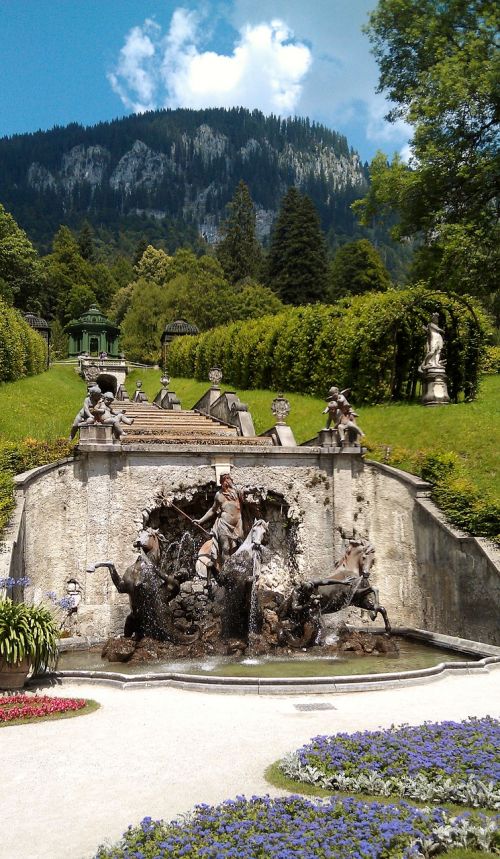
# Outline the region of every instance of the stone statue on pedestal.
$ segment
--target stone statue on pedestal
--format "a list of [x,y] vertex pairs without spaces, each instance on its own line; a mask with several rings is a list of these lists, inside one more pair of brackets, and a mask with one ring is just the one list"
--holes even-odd
[[445,370],[446,362],[441,355],[444,345],[444,331],[439,325],[439,315],[434,313],[426,328],[427,333],[426,352],[423,360],[419,368],[419,372],[422,378],[422,404],[429,405],[448,404],[450,400],[447,388],[447,378]]

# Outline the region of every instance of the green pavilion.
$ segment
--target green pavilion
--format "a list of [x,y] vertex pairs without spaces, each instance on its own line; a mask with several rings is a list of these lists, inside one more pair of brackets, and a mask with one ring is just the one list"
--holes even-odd
[[119,339],[120,328],[103,315],[96,304],[92,304],[90,308],[77,320],[73,320],[66,325],[65,329],[69,335],[69,357],[74,357],[87,353],[92,356],[98,356],[102,353],[106,353],[109,358],[117,358],[119,354]]

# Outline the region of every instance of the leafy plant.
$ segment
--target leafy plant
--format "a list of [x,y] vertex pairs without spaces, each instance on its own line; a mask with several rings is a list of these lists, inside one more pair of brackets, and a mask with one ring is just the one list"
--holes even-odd
[[291,308],[255,321],[242,321],[218,327],[195,337],[179,338],[168,347],[167,364],[171,374],[206,379],[209,368],[215,364],[221,366],[225,380],[241,387],[274,389],[316,394],[323,397],[332,383],[351,389],[353,402],[374,404],[390,400],[415,399],[419,382],[418,368],[424,354],[425,328],[431,314],[437,311],[445,331],[447,370],[450,395],[453,400],[473,399],[477,393],[481,359],[485,338],[489,330],[487,318],[477,302],[472,299],[429,290],[421,285],[410,289],[371,293],[345,298],[333,305],[318,304]]
[[16,603],[8,597],[0,599],[0,655],[7,664],[13,665],[26,658],[34,674],[47,670],[54,665],[57,657],[57,645],[59,634],[56,622],[49,609],[40,605],[29,606],[23,603]]
[[397,805],[348,798],[308,799],[293,795],[276,798],[254,796],[249,799],[241,796],[216,806],[198,805],[190,815],[170,823],[145,817],[138,826],[130,826],[118,843],[110,847],[100,846],[95,859],[170,859],[182,856],[224,859],[257,859],[299,857],[303,859],[340,859],[351,856],[361,859],[423,859],[457,846],[473,849],[494,849],[498,834],[497,824],[481,815],[474,820],[467,816],[453,817],[444,809],[419,809],[402,802]]
[[315,785],[333,791],[349,791],[387,796],[394,795],[404,796],[422,802],[452,802],[473,807],[500,808],[500,769],[496,752],[500,734],[500,722],[490,717],[472,718],[462,722],[425,723],[419,726],[404,725],[376,731],[362,731],[315,737],[305,746],[284,758],[279,767],[287,777]]

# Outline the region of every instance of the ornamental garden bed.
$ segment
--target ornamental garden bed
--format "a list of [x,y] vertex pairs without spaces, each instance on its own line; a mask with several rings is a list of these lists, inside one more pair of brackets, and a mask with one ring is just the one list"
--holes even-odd
[[[495,849],[495,821],[483,815],[453,817],[443,808],[420,809],[403,802],[396,805],[362,801],[352,798],[335,798],[310,800],[297,796],[274,799],[267,796],[250,798],[240,797],[217,806],[200,805],[185,819],[168,823],[145,818],[138,827],[129,827],[118,844],[110,847],[100,846],[94,859],[172,859],[183,856],[193,859],[292,859],[418,859],[441,853],[463,859],[487,856],[490,849]],[[456,847],[459,851],[448,853]]]
[[414,727],[404,725],[386,730],[318,737],[280,763],[281,783],[274,781],[281,788],[291,786],[290,773],[305,790],[323,792],[337,784],[364,792],[379,787],[385,793],[417,783],[420,801],[425,793],[426,806],[420,808],[401,799],[331,795],[324,798],[292,795],[278,798],[241,796],[216,806],[198,805],[193,812],[169,823],[144,818],[138,826],[130,826],[116,845],[98,847],[95,859],[168,859],[184,856],[194,859],[322,859],[426,859],[439,855],[452,859],[492,859],[500,854],[499,814],[468,809],[459,811],[429,804],[438,795],[459,796],[463,805],[499,809],[500,723],[490,717],[454,722],[430,723]]
[[404,796],[420,802],[446,802],[474,808],[500,809],[500,722],[488,716],[483,718],[471,718],[461,722],[424,723],[418,726],[404,725],[383,730],[336,734],[331,736],[318,736],[295,752],[286,756],[278,765],[280,772],[288,779],[331,792],[344,792],[386,796]]
[[26,724],[41,721],[64,718],[87,714],[96,710],[99,706],[98,702],[88,699],[62,698],[44,695],[16,694],[12,695],[0,696],[0,727],[10,725]]

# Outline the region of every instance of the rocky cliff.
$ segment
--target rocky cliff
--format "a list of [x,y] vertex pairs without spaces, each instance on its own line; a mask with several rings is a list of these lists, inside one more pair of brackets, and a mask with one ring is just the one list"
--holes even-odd
[[363,194],[366,187],[366,171],[343,137],[321,126],[310,125],[309,120],[266,117],[256,111],[215,109],[204,111],[162,111],[131,117],[86,129],[76,126],[0,140],[0,199],[22,222],[33,209],[43,209],[54,216],[99,218],[105,210],[108,223],[114,210],[119,217],[138,216],[147,219],[177,218],[191,224],[211,243],[217,240],[219,223],[240,179],[247,181],[256,206],[258,230],[263,239],[269,233],[282,196],[291,184],[310,194],[319,210],[325,229],[346,227],[341,221],[352,222],[349,205],[353,199]]

